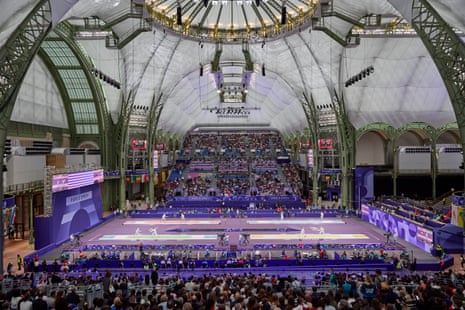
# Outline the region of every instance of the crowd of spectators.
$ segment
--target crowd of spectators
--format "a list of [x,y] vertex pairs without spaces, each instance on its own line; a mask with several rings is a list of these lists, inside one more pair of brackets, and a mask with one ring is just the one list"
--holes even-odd
[[185,193],[189,196],[205,196],[207,195],[207,191],[210,187],[211,181],[209,178],[205,178],[200,175],[194,178],[188,178],[185,183],[184,193]]
[[[268,131],[246,132],[214,132],[192,133],[186,136],[183,146],[192,154],[185,163],[177,164],[169,176],[165,196],[203,196],[213,192],[217,195],[222,196],[251,195],[295,195],[300,196],[302,184],[296,169],[289,164],[283,165],[281,169],[276,159],[277,149],[283,149],[283,144],[281,138],[277,133]],[[211,173],[208,177],[199,174]],[[182,175],[182,171],[187,171],[186,175]],[[243,177],[249,175],[253,177]]]
[[402,204],[393,204],[388,200],[383,201],[373,201],[371,205],[376,207],[385,212],[390,213],[394,213],[402,217],[408,218],[410,220],[433,227],[439,227],[447,223],[450,219],[449,215],[445,211],[441,210],[426,210],[419,207]]
[[[463,274],[450,271],[431,273],[408,273],[390,272],[384,273],[379,270],[371,272],[357,272],[328,270],[315,273],[312,279],[290,275],[286,276],[272,274],[248,272],[242,274],[226,273],[215,275],[205,273],[201,276],[161,276],[155,269],[144,273],[140,273],[84,272],[80,274],[32,273],[21,276],[6,275],[1,284],[11,281],[17,283],[25,279],[29,280],[30,287],[15,285],[1,291],[2,309],[55,309],[59,310],[82,309],[143,309],[166,310],[174,309],[191,310],[238,310],[242,309],[265,310],[363,309],[370,310],[410,310],[463,309],[465,278]],[[86,291],[81,288],[100,286],[102,295],[86,296]]]
[[216,185],[219,190],[221,195],[226,196],[237,196],[248,195],[250,187],[249,177],[246,175],[217,175],[216,181]]
[[282,165],[281,163],[281,168],[284,175],[287,183],[290,188],[290,192],[296,195],[300,196],[302,191],[302,183],[299,175],[297,169],[293,166],[289,164],[285,163],[283,163]]
[[245,159],[223,159],[218,162],[218,174],[247,174],[249,170],[248,163],[249,162]]
[[266,196],[268,195],[275,196],[279,196],[284,194],[285,183],[281,180],[279,175],[277,171],[266,171],[262,172],[255,172],[255,183],[258,190],[258,194]]
[[213,160],[205,159],[196,159],[198,160],[193,160],[191,161],[189,166],[190,170],[188,171],[193,172],[213,172],[215,167],[214,164]]
[[241,157],[245,156],[246,148],[246,136],[243,134],[222,134],[221,137],[221,154],[226,157]]

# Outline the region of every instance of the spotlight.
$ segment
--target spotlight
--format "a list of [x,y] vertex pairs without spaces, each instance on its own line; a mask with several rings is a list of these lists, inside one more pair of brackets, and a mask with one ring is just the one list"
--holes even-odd
[[371,73],[374,73],[374,67],[372,66],[370,66],[369,69]]

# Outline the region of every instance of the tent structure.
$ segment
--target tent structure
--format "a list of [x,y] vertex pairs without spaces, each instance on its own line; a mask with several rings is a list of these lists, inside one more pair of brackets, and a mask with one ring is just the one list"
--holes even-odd
[[[121,114],[121,103],[129,99],[136,107],[149,109],[155,101],[163,105],[157,128],[180,136],[199,126],[225,125],[275,128],[285,135],[300,131],[309,126],[302,104],[306,95],[315,107],[325,107],[333,102],[335,93],[344,100],[344,107],[350,121],[356,129],[379,121],[397,128],[413,122],[423,122],[436,128],[456,121],[456,117],[446,85],[431,54],[413,25],[414,6],[424,3],[440,16],[447,27],[451,29],[463,40],[464,8],[460,1],[397,1],[393,0],[361,1],[310,1],[305,5],[298,1],[171,1],[90,0],[70,1],[2,1],[1,44],[8,49],[8,42],[29,14],[37,14],[37,9],[51,11],[50,26],[40,48],[48,57],[31,57],[31,63],[17,97],[11,120],[63,127],[69,127],[71,115],[65,115],[62,105],[66,103],[57,84],[57,76],[49,68],[48,58],[56,68],[61,81],[70,90],[88,91],[81,85],[75,85],[80,74],[87,78],[87,72],[66,72],[59,67],[65,65],[83,65],[58,63],[56,59],[68,53],[66,43],[51,38],[64,36],[68,29],[89,61],[83,70],[97,69],[121,87],[116,88],[108,83],[101,83],[106,97],[98,104],[105,104],[115,123]],[[231,106],[248,111],[236,117],[219,116],[216,109]],[[352,84],[347,84],[368,68],[373,68],[373,73]],[[181,25],[174,24],[177,8],[181,8]],[[287,24],[281,25],[282,9],[286,8]],[[75,132],[89,133],[93,130],[90,125]],[[241,92],[241,97],[227,96],[231,92]],[[76,93],[78,100],[86,94]],[[193,30],[186,30],[187,22]],[[79,113],[76,107],[71,113]],[[75,123],[80,116],[74,115]]]

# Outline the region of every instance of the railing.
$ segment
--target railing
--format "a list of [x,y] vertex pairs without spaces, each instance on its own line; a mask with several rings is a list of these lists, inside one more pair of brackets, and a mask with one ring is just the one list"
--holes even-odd
[[34,191],[43,188],[43,181],[41,180],[39,181],[34,181],[26,183],[9,185],[5,187],[4,192],[6,194],[10,194],[20,192],[30,191]]

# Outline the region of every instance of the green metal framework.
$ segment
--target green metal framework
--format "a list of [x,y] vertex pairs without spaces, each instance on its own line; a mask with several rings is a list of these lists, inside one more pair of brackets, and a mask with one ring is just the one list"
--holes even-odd
[[155,151],[153,146],[159,141],[157,141],[156,129],[158,126],[159,119],[164,106],[161,102],[162,98],[162,93],[157,98],[154,93],[151,105],[148,118],[147,134],[148,148],[148,152],[147,152],[149,172],[150,179],[149,184],[149,191],[148,196],[152,205],[154,205],[154,164],[153,160]]
[[448,91],[452,106],[455,113],[462,146],[465,150],[465,81],[463,77],[465,70],[465,46],[463,41],[459,38],[455,32],[429,3],[425,0],[414,0],[412,4],[412,26],[420,37],[435,63]]
[[[92,61],[85,53],[81,46],[73,40],[74,30],[68,22],[62,22],[55,28],[55,32],[59,37],[67,46],[71,55],[68,56],[69,60],[77,63],[80,71],[77,75],[80,79],[77,84],[74,79],[76,70],[71,68],[71,72],[67,76],[71,77],[71,84],[65,83],[68,93],[76,93],[77,97],[69,96],[75,127],[76,136],[72,137],[75,144],[85,141],[93,141],[97,143],[102,151],[101,157],[103,166],[107,169],[114,168],[116,165],[111,154],[112,145],[109,136],[113,131],[114,127],[104,93],[102,85],[91,73]],[[69,69],[66,65],[59,69],[60,73]],[[69,80],[64,81],[69,83]]]
[[124,47],[141,33],[144,32],[151,31],[152,29],[151,25],[143,18],[143,5],[142,5],[135,1],[132,1],[131,5],[126,10],[120,11],[102,26],[102,30],[111,30],[111,28],[129,19],[135,19],[139,24],[135,27],[131,27],[127,32],[123,33],[118,36],[114,33],[106,38],[106,48],[116,48],[121,49]]
[[413,122],[405,125],[397,129],[385,123],[376,123],[370,124],[358,129],[356,133],[356,142],[365,134],[369,132],[375,132],[379,134],[384,141],[385,149],[385,155],[387,150],[389,142],[393,156],[393,169],[392,173],[393,185],[393,194],[397,196],[397,179],[399,175],[397,160],[398,146],[397,142],[400,136],[408,132],[413,133],[418,136],[419,139],[423,140],[423,143],[431,146],[431,159],[432,167],[431,171],[432,183],[432,198],[437,199],[436,186],[437,177],[439,173],[438,170],[436,154],[436,146],[441,135],[447,132],[451,133],[458,142],[460,139],[459,135],[454,133],[458,130],[457,123],[446,124],[440,127],[435,128],[429,124],[421,122]]
[[318,134],[319,130],[318,117],[313,98],[312,96],[308,96],[304,91],[303,95],[304,99],[301,103],[307,120],[310,138],[310,142],[312,143],[313,157],[312,181],[313,187],[313,205],[317,205],[318,201],[318,176],[319,158],[318,141],[319,137]]
[[0,109],[1,114],[10,104],[14,104],[11,99],[16,89],[21,83],[26,73],[31,61],[37,52],[41,43],[51,28],[51,9],[49,0],[43,0],[38,4],[18,27],[8,40],[4,46],[0,51]]
[[98,145],[102,151],[102,164],[107,169],[115,166],[109,153],[110,149],[108,135],[112,128],[112,124],[111,119],[101,85],[90,72],[90,59],[84,55],[82,50],[78,44],[72,39],[72,33],[66,23],[61,23],[55,28],[55,32],[50,35],[46,38],[41,46],[40,55],[52,73],[63,99],[68,121],[69,131],[72,139],[71,144],[76,145],[84,141],[93,141]]
[[334,111],[336,115],[338,131],[341,161],[342,179],[341,185],[342,205],[347,208],[351,208],[353,199],[353,168],[355,168],[356,145],[355,140],[355,129],[350,122],[345,106],[343,98],[339,98],[336,91],[333,98],[333,103]]
[[337,18],[349,23],[360,28],[364,28],[365,25],[355,18],[348,16],[347,13],[343,13],[336,11],[333,5],[333,1],[329,1],[328,3],[319,4],[319,10],[321,10],[321,17],[312,17],[312,29],[324,32],[327,35],[341,45],[345,47],[349,47],[359,45],[360,39],[358,35],[354,35],[350,32],[344,37],[330,29],[331,27],[326,26],[325,20],[328,18]]
[[59,38],[47,38],[42,45],[42,49],[47,56],[53,67],[54,68],[50,68],[55,75],[59,76],[54,78],[62,82],[58,84],[63,86],[66,93],[64,97],[65,103],[65,107],[69,108],[68,116],[70,129],[73,136],[85,134],[96,135],[100,134],[99,126],[99,122],[92,92],[89,86],[89,81],[86,77],[86,66],[82,66],[67,43]]
[[[70,101],[68,92],[64,81],[59,73],[58,68],[55,64],[51,57],[52,55],[48,51],[46,47],[44,49],[45,44],[42,45],[40,51],[39,49],[38,55],[42,60],[50,72],[53,79],[60,93],[60,95],[63,101],[63,107],[66,113],[66,115],[68,126],[69,135],[71,136],[75,135],[74,116],[71,107],[69,103]],[[10,129],[9,133],[10,135]]]
[[128,139],[129,123],[133,100],[134,94],[132,91],[123,100],[119,117],[116,130],[116,135],[113,136],[114,138],[113,144],[118,148],[118,152],[116,152],[116,156],[118,167],[120,171],[119,188],[119,209],[127,211],[126,207],[126,199],[124,194],[126,190],[125,185],[125,175],[127,164],[127,147]]
[[[33,58],[36,54],[42,41],[50,31],[52,26],[51,11],[51,5],[49,0],[42,0],[36,5],[6,42],[4,46],[0,51],[0,153],[3,154],[8,125],[17,95],[21,84]],[[3,274],[3,255],[4,243],[2,238],[0,245],[1,256],[0,261],[0,270]],[[0,196],[3,197],[3,179],[0,177]],[[3,225],[0,225],[0,235],[4,236],[4,230]],[[0,211],[0,222],[3,222],[3,215]]]

